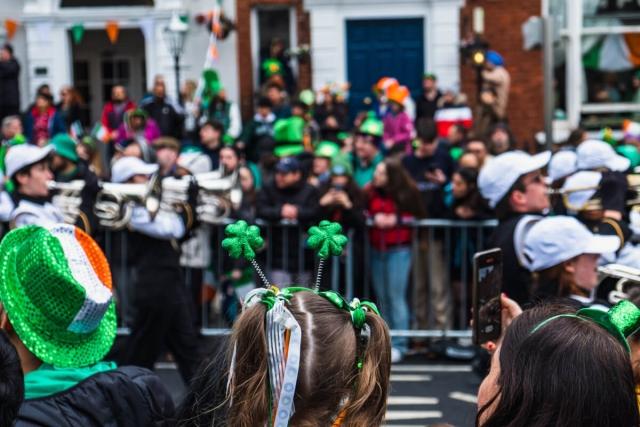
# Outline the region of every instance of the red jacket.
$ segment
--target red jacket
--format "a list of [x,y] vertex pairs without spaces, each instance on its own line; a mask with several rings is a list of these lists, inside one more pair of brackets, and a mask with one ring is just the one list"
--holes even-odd
[[101,122],[102,126],[106,128],[110,134],[111,133],[119,128],[122,123],[124,119],[124,113],[128,111],[134,110],[136,106],[132,101],[128,100],[125,105],[123,111],[118,115],[115,110],[114,105],[112,101],[108,101],[105,105],[102,112],[101,118]]
[[411,244],[412,232],[410,227],[401,225],[403,221],[411,220],[413,217],[410,213],[404,212],[399,212],[395,202],[390,196],[371,186],[367,192],[368,199],[367,202],[367,214],[370,219],[373,219],[377,213],[396,214],[398,217],[398,225],[392,228],[386,229],[382,229],[372,225],[369,230],[369,237],[371,246],[378,250],[382,250],[396,246]]

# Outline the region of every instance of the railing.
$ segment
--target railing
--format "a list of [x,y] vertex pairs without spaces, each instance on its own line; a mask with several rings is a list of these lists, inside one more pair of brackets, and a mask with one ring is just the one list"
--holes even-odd
[[[412,269],[410,281],[414,287],[418,280],[416,263],[425,261],[416,257],[420,249],[442,251],[438,256],[427,256],[426,272],[431,272],[434,267],[433,262],[441,263],[442,278],[452,297],[451,302],[454,315],[450,322],[454,327],[440,328],[431,326],[425,329],[391,330],[392,336],[418,338],[461,338],[470,336],[469,321],[472,276],[471,271],[471,262],[474,252],[483,250],[488,236],[497,223],[493,220],[483,221],[456,221],[436,219],[428,219],[406,223],[411,228],[411,239]],[[266,242],[266,248],[257,257],[269,280],[274,280],[274,274],[281,278],[284,270],[293,278],[289,283],[299,283],[312,285],[316,268],[315,257],[305,245],[307,228],[292,222],[283,222],[276,224],[258,222]],[[371,284],[371,246],[369,240],[369,230],[372,225],[367,223],[366,228],[347,230],[349,241],[342,256],[332,258],[325,267],[322,288],[340,291],[348,301],[355,296],[370,299],[376,299]],[[98,237],[112,267],[119,309],[120,334],[128,334],[128,313],[135,277],[135,265],[127,265],[127,233],[121,233],[116,239],[116,234],[106,231]],[[218,293],[224,272],[233,264],[221,248],[225,224],[217,226],[210,226],[211,268]],[[221,313],[214,313],[212,301],[204,301],[199,307],[198,325],[203,336],[216,336],[230,334],[230,324],[222,319]],[[185,286],[198,271],[191,268],[184,268]],[[416,316],[416,311],[428,307],[410,307],[413,320]],[[254,275],[255,286],[261,286],[258,276]],[[410,293],[407,298],[411,305]]]

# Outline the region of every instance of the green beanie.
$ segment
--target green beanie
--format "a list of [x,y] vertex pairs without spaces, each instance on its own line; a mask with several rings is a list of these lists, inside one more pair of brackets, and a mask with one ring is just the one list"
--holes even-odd
[[340,153],[340,149],[339,145],[334,142],[330,141],[321,141],[317,146],[314,153],[316,157],[323,157],[327,158],[332,159]]

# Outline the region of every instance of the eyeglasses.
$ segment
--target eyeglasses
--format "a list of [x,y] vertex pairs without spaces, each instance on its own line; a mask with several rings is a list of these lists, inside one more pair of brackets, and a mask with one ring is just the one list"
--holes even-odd
[[530,185],[533,184],[544,184],[545,182],[544,177],[539,173],[538,173],[529,180],[527,181],[523,181],[523,183],[525,187]]

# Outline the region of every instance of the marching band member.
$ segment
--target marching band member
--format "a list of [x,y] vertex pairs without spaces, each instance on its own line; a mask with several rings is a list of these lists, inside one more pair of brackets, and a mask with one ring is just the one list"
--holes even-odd
[[526,235],[524,242],[524,253],[530,262],[528,268],[534,274],[535,290],[535,296],[568,298],[579,308],[595,308],[608,309],[608,304],[596,301],[596,289],[598,285],[598,277],[597,266],[601,255],[615,252],[620,247],[620,239],[616,236],[605,236],[593,234],[575,218],[567,216],[556,216],[542,219],[534,224]]
[[640,268],[640,248],[630,242],[633,233],[624,218],[626,207],[626,199],[627,183],[621,184],[619,178],[616,174],[591,171],[582,171],[576,173],[567,179],[561,190],[566,204],[569,210],[594,233],[602,235],[613,235],[619,237],[620,245],[616,250],[603,258],[608,264],[613,262],[631,267]]
[[487,199],[490,207],[495,210],[500,223],[490,238],[490,247],[500,247],[503,253],[504,269],[503,291],[520,304],[530,301],[532,286],[531,274],[524,266],[528,263],[516,249],[522,247],[521,243],[528,226],[548,210],[550,204],[545,181],[540,171],[549,161],[551,155],[548,151],[534,156],[518,151],[512,151],[500,155],[490,160],[482,169],[479,175],[478,184],[482,196]]
[[[137,271],[133,292],[133,300],[134,310],[129,341],[119,356],[121,363],[153,368],[155,362],[166,348],[172,353],[185,382],[189,382],[197,366],[197,339],[191,306],[182,270],[180,266],[180,251],[177,241],[185,237],[194,224],[195,202],[197,195],[197,187],[192,186],[189,191],[189,203],[179,207],[173,212],[161,210],[153,217],[144,206],[134,206],[127,234],[127,246],[129,265],[135,265]],[[146,163],[135,157],[123,157],[115,162],[112,169],[112,181],[116,183],[132,183],[139,184],[148,182],[149,176],[158,171],[158,165]]]
[[56,182],[67,183],[78,180],[84,182],[84,186],[80,194],[81,200],[78,211],[78,217],[75,224],[90,235],[96,229],[97,221],[94,211],[94,207],[97,195],[100,190],[100,186],[99,181],[95,173],[90,170],[87,164],[80,159],[77,153],[77,144],[68,133],[56,135],[51,141],[51,145],[55,148],[51,158],[51,167]]
[[54,178],[48,165],[49,157],[54,149],[52,145],[41,147],[26,144],[22,144],[11,148],[5,158],[6,176],[13,182],[15,190],[14,195],[16,206],[10,217],[12,229],[32,224],[43,226],[48,226],[65,221],[62,212],[50,202],[50,196],[48,182]]

